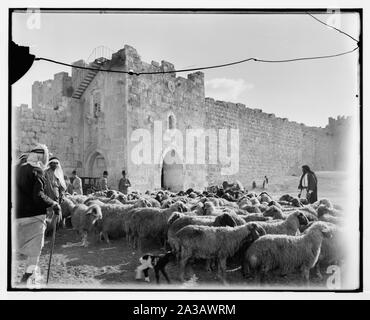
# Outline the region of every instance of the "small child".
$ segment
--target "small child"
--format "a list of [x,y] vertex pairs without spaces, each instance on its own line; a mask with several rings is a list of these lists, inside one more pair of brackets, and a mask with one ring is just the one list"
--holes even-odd
[[149,275],[148,273],[149,269],[154,269],[156,280],[159,285],[159,272],[161,271],[163,275],[166,279],[169,284],[170,282],[169,278],[165,270],[165,268],[168,263],[173,256],[173,252],[169,251],[165,254],[155,255],[150,254],[146,254],[139,258],[141,265],[136,268],[136,280],[140,280],[143,272],[145,277],[145,282],[150,282]]

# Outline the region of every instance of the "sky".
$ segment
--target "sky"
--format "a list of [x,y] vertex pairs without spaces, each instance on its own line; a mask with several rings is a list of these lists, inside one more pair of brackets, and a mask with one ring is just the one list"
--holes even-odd
[[[173,63],[176,69],[201,67],[226,63],[253,57],[270,60],[334,54],[355,49],[356,43],[348,37],[319,23],[307,14],[266,13],[252,14],[210,14],[188,13],[169,14],[129,13],[48,13],[42,12],[38,17],[31,12],[13,13],[12,30],[12,38],[17,44],[30,47],[31,53],[39,57],[43,57],[69,63],[82,59],[87,60],[94,48],[104,46],[116,52],[127,44],[136,48],[143,61],[147,62],[164,60]],[[242,103],[248,107],[261,109],[265,112],[307,125],[324,127],[328,122],[328,117],[347,116],[357,116],[359,102],[358,93],[358,50],[353,53],[331,59],[316,60],[274,64],[251,62],[217,69],[205,70],[205,95],[219,100]],[[31,107],[31,87],[33,82],[52,79],[54,74],[63,71],[71,73],[71,68],[53,64],[43,61],[35,61],[28,73],[12,86],[12,106],[27,104]],[[343,13],[329,14],[314,13],[315,17],[346,32],[355,38],[359,39],[359,16],[354,13]],[[186,73],[178,73],[177,76],[186,77]]]

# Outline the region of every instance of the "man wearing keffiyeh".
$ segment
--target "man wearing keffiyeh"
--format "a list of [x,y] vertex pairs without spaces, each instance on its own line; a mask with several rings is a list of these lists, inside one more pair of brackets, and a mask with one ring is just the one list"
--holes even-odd
[[302,173],[298,187],[300,191],[298,195],[299,198],[306,198],[308,202],[308,203],[312,203],[316,202],[318,197],[317,192],[317,178],[315,174],[310,168],[308,165],[303,165],[302,168]]
[[46,182],[44,170],[49,160],[49,152],[45,145],[39,144],[29,153],[26,163],[17,166],[15,178],[16,189],[15,196],[15,220],[13,220],[14,233],[15,237],[13,238],[16,252],[22,254],[27,257],[25,272],[20,282],[29,284],[29,280],[38,282],[39,270],[38,263],[42,248],[44,244],[44,234],[46,226],[46,218],[47,208],[51,208],[56,213],[55,218],[61,220],[61,210],[59,204],[48,196],[45,191]]
[[67,187],[64,179],[64,175],[59,159],[56,157],[50,157],[48,165],[45,174],[47,180],[46,191],[48,196],[59,203],[61,203],[63,198],[63,194],[67,189]]
[[[64,193],[66,192],[67,188],[64,178],[64,174],[59,160],[57,157],[53,156],[49,160],[47,168],[45,172],[46,182],[45,190],[47,195],[52,199],[60,204],[63,202]],[[47,213],[47,217],[46,221],[47,225],[46,234],[52,231],[53,227],[52,223],[53,211],[51,208],[48,208]]]

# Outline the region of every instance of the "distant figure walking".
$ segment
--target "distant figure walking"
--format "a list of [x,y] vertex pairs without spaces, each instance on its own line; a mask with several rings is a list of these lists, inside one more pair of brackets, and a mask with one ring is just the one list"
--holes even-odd
[[264,176],[263,185],[263,189],[267,189],[268,185],[268,180],[267,176]]
[[309,203],[313,203],[317,201],[317,178],[314,172],[310,169],[308,165],[303,165],[302,168],[302,176],[301,176],[299,184],[298,189],[300,189],[300,193],[298,195],[299,198],[306,198]]
[[131,187],[131,184],[128,178],[126,178],[126,173],[124,169],[122,172],[122,177],[119,182],[118,189],[118,190],[124,194],[127,194],[128,192],[128,187]]

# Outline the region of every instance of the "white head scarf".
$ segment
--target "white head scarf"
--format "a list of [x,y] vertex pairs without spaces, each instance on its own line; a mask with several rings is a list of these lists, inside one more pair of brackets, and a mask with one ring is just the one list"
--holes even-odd
[[27,163],[32,164],[30,165],[36,166],[44,170],[49,160],[49,152],[47,146],[43,144],[37,144],[31,151],[28,156],[27,159]]
[[58,164],[57,168],[54,170],[54,174],[56,178],[60,181],[61,185],[64,190],[68,190],[67,189],[66,183],[64,179],[64,174],[60,163],[58,159],[54,158],[50,161],[49,162],[47,168],[48,170],[50,167],[50,163],[53,162],[57,162]]

